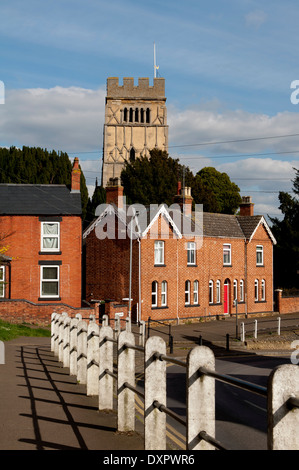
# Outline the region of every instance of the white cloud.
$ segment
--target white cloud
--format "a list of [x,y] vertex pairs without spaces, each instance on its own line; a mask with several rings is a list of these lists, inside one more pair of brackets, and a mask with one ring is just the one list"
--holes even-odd
[[0,107],[0,128],[2,132],[0,139],[0,145],[36,146],[69,152],[89,151],[101,148],[105,97],[105,90],[101,88],[97,90],[92,90],[75,87],[66,88],[55,87],[50,89],[38,89],[12,90],[7,92],[5,105]]
[[[221,103],[210,103],[204,107],[195,107],[183,110],[168,107],[169,141],[169,154],[174,158],[178,158],[194,172],[205,166],[214,166],[220,171],[224,171],[238,184],[242,191],[254,196],[257,212],[278,213],[277,190],[290,191],[292,186],[291,181],[294,177],[293,167],[299,167],[297,153],[280,155],[279,152],[299,152],[299,137],[282,137],[270,139],[263,139],[267,137],[289,136],[298,133],[299,125],[299,114],[288,112],[279,113],[273,116],[242,111],[221,109]],[[11,90],[7,92],[5,105],[0,106],[0,128],[2,132],[0,139],[0,146],[34,146],[68,152],[71,159],[75,156],[79,157],[89,190],[92,195],[96,176],[100,184],[105,97],[105,87],[94,90],[73,87],[67,88],[56,87],[48,89]],[[199,145],[208,142],[222,142],[221,144]],[[263,158],[259,153],[266,153]],[[270,193],[265,191],[277,191]]]

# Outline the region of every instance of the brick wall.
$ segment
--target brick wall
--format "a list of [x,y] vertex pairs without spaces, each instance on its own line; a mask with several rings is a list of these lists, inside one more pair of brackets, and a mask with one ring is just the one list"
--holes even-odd
[[9,234],[5,240],[5,245],[9,245],[8,255],[14,258],[11,262],[10,293],[10,299],[25,299],[35,303],[39,303],[40,293],[40,282],[41,270],[40,263],[45,262],[54,261],[60,264],[60,276],[59,280],[60,288],[60,296],[59,301],[74,307],[81,307],[81,252],[82,240],[81,218],[76,216],[69,216],[63,217],[60,223],[60,250],[59,254],[54,253],[50,254],[41,254],[41,223],[38,216],[1,216],[0,221],[0,232]]
[[[236,308],[233,304],[233,284],[236,279],[238,288],[238,299],[240,294],[240,280],[244,281],[244,301],[238,304],[238,313],[260,313],[273,311],[272,245],[264,226],[259,227],[250,243],[246,244],[244,239],[216,238],[205,237],[202,244],[196,253],[196,266],[188,266],[186,244],[189,240],[176,238],[167,221],[159,219],[153,227],[151,232],[141,242],[141,306],[141,319],[146,320],[150,317],[154,320],[177,319],[187,319],[224,314],[224,282],[229,284],[228,314],[236,314]],[[90,301],[92,297],[99,300],[111,299],[120,302],[125,297],[129,297],[129,240],[98,240],[93,230],[86,239],[87,289],[87,300]],[[138,241],[133,241],[133,263],[132,286],[133,311],[139,301],[138,278]],[[157,239],[165,240],[165,254],[164,265],[154,266],[154,244]],[[223,246],[226,242],[231,245],[232,262],[230,266],[223,266]],[[261,267],[256,266],[256,245],[263,245],[264,263]],[[158,306],[152,307],[152,284],[155,280],[158,285]],[[161,289],[163,281],[167,281],[167,304],[164,308],[161,304]],[[188,279],[190,283],[190,304],[185,306],[185,283]],[[193,297],[194,281],[198,281],[198,304],[194,306]],[[214,292],[213,303],[209,302],[209,281],[214,283]],[[255,300],[255,279],[259,279],[259,301]],[[265,280],[265,301],[261,301],[261,280]],[[216,298],[216,282],[220,280],[220,303]],[[247,296],[246,293],[246,278],[247,280]]]
[[291,313],[299,312],[299,296],[295,296],[283,297],[282,294],[282,290],[277,290],[275,291],[276,295],[276,306],[277,310],[280,314],[284,314]]
[[87,318],[92,314],[96,314],[96,318],[98,318],[98,310],[97,306],[88,308],[75,308],[69,305],[61,303],[59,304],[38,304],[21,299],[19,300],[4,300],[0,299],[0,319],[14,323],[23,323],[34,324],[40,326],[46,326],[50,325],[52,312],[60,313],[67,312],[69,316],[74,316],[78,313],[82,314],[82,318]]

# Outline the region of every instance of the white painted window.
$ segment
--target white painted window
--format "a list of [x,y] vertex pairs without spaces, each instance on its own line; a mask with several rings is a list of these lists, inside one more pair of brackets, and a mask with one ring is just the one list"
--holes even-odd
[[198,293],[199,289],[199,284],[198,280],[195,280],[193,284],[193,302],[196,306],[199,302],[199,295]]
[[189,280],[188,279],[185,283],[185,305],[190,305],[190,285],[191,285]]
[[41,251],[54,252],[59,251],[60,249],[60,223],[58,222],[41,222]]
[[223,264],[226,265],[231,265],[231,245],[229,244],[224,244],[223,247]]
[[55,298],[59,297],[59,266],[49,265],[51,266],[41,266],[41,297],[45,297],[49,298],[51,297]]
[[217,280],[216,287],[216,302],[219,303],[221,302],[221,285],[220,280]]
[[214,284],[212,280],[210,280],[209,283],[209,303],[211,304],[213,303],[214,295]]
[[154,250],[154,261],[155,265],[159,265],[164,264],[164,241],[155,241]]
[[262,266],[264,262],[263,255],[263,246],[261,245],[257,245],[256,248],[256,265],[258,266]]
[[244,300],[244,280],[240,280],[239,290],[240,292],[240,302],[243,302]]
[[5,296],[5,266],[0,266],[0,298],[4,298]]
[[187,264],[190,265],[195,265],[196,263],[196,243],[194,242],[188,242],[187,245]]
[[152,307],[156,307],[158,304],[157,305],[158,296],[157,298],[158,292],[158,285],[157,281],[153,281],[152,284]]
[[259,299],[259,282],[256,278],[255,283],[254,287],[255,285],[255,301],[258,301]]
[[263,279],[261,283],[261,300],[264,301],[265,301],[266,297],[266,283],[264,279]]
[[161,306],[167,306],[167,283],[166,281],[162,281],[161,288]]

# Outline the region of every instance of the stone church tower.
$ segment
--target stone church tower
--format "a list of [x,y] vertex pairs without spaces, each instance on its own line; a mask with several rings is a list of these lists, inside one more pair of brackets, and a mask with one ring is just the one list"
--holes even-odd
[[110,178],[119,178],[125,161],[133,161],[142,156],[149,156],[149,151],[155,148],[168,151],[168,135],[167,114],[165,92],[165,78],[154,78],[153,86],[149,86],[149,78],[139,78],[138,86],[134,86],[134,78],[123,78],[123,86],[119,85],[119,78],[107,78],[107,92],[105,108],[102,178],[102,184],[105,188]]

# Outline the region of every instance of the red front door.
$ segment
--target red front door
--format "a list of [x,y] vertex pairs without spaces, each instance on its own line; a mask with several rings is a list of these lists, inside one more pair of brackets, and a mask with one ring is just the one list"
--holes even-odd
[[229,286],[228,284],[224,284],[224,314],[228,314],[229,312]]

